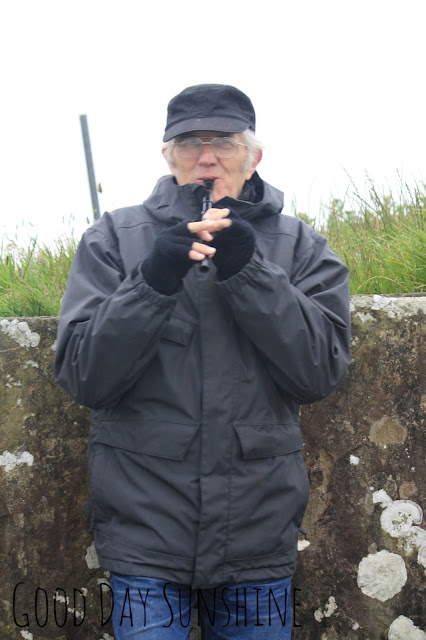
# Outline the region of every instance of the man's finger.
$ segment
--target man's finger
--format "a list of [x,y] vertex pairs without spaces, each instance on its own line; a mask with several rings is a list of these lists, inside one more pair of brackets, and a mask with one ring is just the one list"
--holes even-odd
[[193,243],[192,247],[196,247],[190,250],[188,256],[193,260],[200,261],[207,257],[212,257],[216,251],[215,247],[211,247],[208,245],[203,245],[199,243]]
[[188,230],[193,233],[197,233],[201,231],[207,231],[211,232],[218,231],[232,224],[232,220],[226,218],[216,220],[204,220],[196,222],[191,222],[187,224]]
[[202,240],[209,242],[213,239],[214,236],[208,231],[201,231],[196,233],[196,235]]
[[189,255],[190,259],[198,261],[203,260],[206,256],[211,257],[215,254],[216,250],[215,248],[208,245],[197,242],[194,242],[192,245],[188,255]]
[[209,255],[213,255],[216,251],[216,248],[209,245],[198,242],[194,242],[191,247],[191,250],[203,254],[203,256]]
[[230,214],[230,210],[226,208],[222,209],[211,208],[206,211],[206,212],[203,217],[204,220],[210,219],[211,220],[217,220],[226,218]]

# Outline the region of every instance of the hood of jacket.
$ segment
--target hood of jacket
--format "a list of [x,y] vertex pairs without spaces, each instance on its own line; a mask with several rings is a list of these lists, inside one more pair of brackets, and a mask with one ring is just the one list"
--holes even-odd
[[[159,179],[152,194],[144,203],[144,207],[156,218],[162,221],[177,223],[185,220],[192,221],[199,219],[202,205],[202,200],[205,193],[203,186],[195,183],[190,183],[180,186],[172,175],[168,175]],[[229,208],[235,213],[249,222],[261,217],[273,216],[281,213],[284,199],[283,193],[262,180],[256,171],[250,181],[246,181],[240,198],[225,197],[214,203],[217,208]]]

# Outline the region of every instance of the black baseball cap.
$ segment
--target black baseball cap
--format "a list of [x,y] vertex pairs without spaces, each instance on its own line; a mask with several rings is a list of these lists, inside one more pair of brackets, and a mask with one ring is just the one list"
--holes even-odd
[[238,133],[248,129],[255,131],[255,113],[250,99],[240,90],[230,85],[212,84],[203,84],[189,87],[185,89],[171,100],[168,105],[167,120],[163,141],[166,142],[180,134],[193,131],[216,131],[232,133]]

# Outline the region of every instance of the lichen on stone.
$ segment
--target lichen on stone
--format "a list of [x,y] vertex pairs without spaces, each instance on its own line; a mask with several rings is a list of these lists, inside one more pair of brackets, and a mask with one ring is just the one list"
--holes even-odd
[[398,299],[393,297],[383,297],[379,295],[375,294],[373,297],[373,303],[371,306],[371,310],[384,310],[388,313],[389,317],[395,317],[395,312],[399,311],[397,305]]
[[87,552],[85,556],[85,558],[87,565],[89,569],[96,569],[100,568],[100,567],[94,543],[93,541],[92,544],[87,548]]
[[10,337],[22,347],[37,347],[40,341],[40,335],[34,332],[31,332],[27,322],[16,319],[10,321],[6,319],[0,320],[0,325],[3,332]]
[[388,640],[426,640],[426,633],[419,628],[415,626],[412,620],[402,615],[401,615],[393,621],[389,629],[388,636]]
[[395,417],[383,416],[381,419],[373,423],[370,430],[370,440],[377,444],[385,446],[389,444],[400,444],[404,443],[407,437],[407,430]]
[[15,454],[11,453],[8,451],[4,451],[2,456],[0,454],[0,466],[4,466],[6,472],[13,470],[17,465],[23,464],[27,464],[29,466],[33,466],[34,456],[27,451],[22,452],[18,452]]
[[24,369],[26,369],[30,366],[35,368],[39,368],[39,364],[36,362],[32,360],[27,360],[24,365]]
[[426,543],[419,548],[417,559],[417,562],[426,569]]
[[299,540],[297,546],[298,551],[302,551],[306,549],[306,548],[310,546],[310,542],[307,540]]
[[314,613],[314,617],[317,622],[321,622],[323,618],[329,617],[338,609],[334,596],[330,596],[324,608],[325,609],[324,613],[321,609],[317,609]]
[[382,489],[381,490],[375,491],[373,494],[373,503],[381,505],[383,509],[384,508],[391,504],[392,504],[393,501],[391,497]]
[[361,560],[358,569],[357,583],[362,592],[366,595],[384,602],[390,599],[401,591],[407,580],[407,572],[403,558],[399,555],[383,550],[375,554],[370,554]]
[[397,500],[385,508],[381,515],[381,526],[391,537],[398,538],[405,536],[409,533],[413,524],[421,524],[423,515],[421,507],[414,502],[409,500]]
[[402,538],[401,542],[401,546],[403,550],[407,555],[411,554],[414,550],[419,549],[423,546],[426,546],[426,530],[423,529],[417,526],[412,526],[407,535]]

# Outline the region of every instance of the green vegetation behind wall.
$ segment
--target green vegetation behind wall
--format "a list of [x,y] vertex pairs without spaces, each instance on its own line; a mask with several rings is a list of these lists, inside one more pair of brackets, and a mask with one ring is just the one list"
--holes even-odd
[[325,209],[323,220],[319,222],[309,219],[305,214],[297,214],[324,235],[335,252],[339,255],[349,268],[351,276],[351,294],[388,294],[417,293],[426,291],[426,184],[411,190],[406,186],[398,201],[392,194],[380,195],[371,181],[368,200],[362,198],[356,188],[349,209],[343,200],[333,198]]
[[59,316],[61,301],[72,260],[78,243],[74,238],[63,240],[58,240],[53,249],[45,246],[40,246],[34,239],[28,248],[20,248],[13,242],[2,246],[0,254],[0,317],[49,316]]

